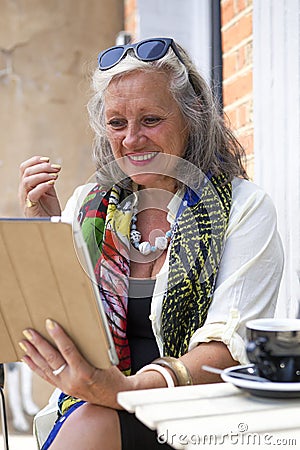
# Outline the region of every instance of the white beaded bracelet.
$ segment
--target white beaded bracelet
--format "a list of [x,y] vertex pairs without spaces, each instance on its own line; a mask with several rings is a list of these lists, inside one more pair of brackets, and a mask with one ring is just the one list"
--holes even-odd
[[148,371],[152,371],[151,370],[158,372],[162,375],[166,382],[168,388],[173,387],[175,387],[175,385],[172,377],[167,369],[163,367],[156,364],[149,364],[140,369],[137,373],[138,374]]

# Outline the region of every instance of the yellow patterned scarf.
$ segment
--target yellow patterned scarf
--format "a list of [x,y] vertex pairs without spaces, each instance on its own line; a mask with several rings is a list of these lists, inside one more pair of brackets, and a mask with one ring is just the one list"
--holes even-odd
[[231,196],[232,192],[231,183],[226,182],[226,178],[222,175],[216,177],[211,177],[210,181],[204,187],[200,198],[191,198],[189,203],[177,219],[170,250],[168,285],[164,298],[162,308],[162,328],[165,356],[179,357],[187,352],[190,339],[195,331],[203,325],[206,319],[208,310],[212,300],[219,265],[222,254],[225,233],[227,228],[231,204]]

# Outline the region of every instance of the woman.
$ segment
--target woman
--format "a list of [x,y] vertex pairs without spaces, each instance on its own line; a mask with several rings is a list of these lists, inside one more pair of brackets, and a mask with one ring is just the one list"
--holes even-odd
[[[220,378],[201,369],[203,363],[223,368],[239,363],[247,363],[244,342],[246,321],[256,317],[273,315],[282,271],[282,249],[276,226],[276,215],[271,201],[263,191],[248,180],[241,163],[242,149],[218,113],[209,89],[184,50],[171,39],[152,38],[133,45],[114,47],[99,54],[99,66],[93,76],[94,95],[88,106],[92,126],[95,132],[95,150],[98,184],[77,189],[62,215],[67,220],[78,216],[89,248],[120,361],[119,366],[104,371],[91,367],[80,354],[58,324],[48,321],[47,328],[58,347],[57,351],[33,330],[25,330],[21,345],[25,352],[24,361],[40,376],[63,391],[60,401],[62,419],[43,448],[59,449],[66,448],[154,449],[161,448],[154,434],[118,406],[117,395],[120,391],[163,387],[177,385],[219,382]],[[20,200],[28,217],[62,214],[54,187],[61,167],[51,164],[48,157],[35,156],[21,164]]]

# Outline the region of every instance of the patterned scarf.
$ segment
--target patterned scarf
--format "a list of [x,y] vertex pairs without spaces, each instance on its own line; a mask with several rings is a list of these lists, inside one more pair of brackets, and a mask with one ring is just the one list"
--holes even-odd
[[[212,298],[223,247],[224,237],[228,222],[231,205],[231,183],[226,181],[225,175],[211,178],[202,189],[201,194],[196,194],[187,187],[176,218],[170,245],[170,255],[168,281],[168,286],[164,295],[162,307],[162,331],[165,355],[178,357],[187,352],[190,338],[195,331],[204,324]],[[115,185],[109,192],[104,191],[97,185],[85,199],[79,213],[79,220],[92,260],[101,298],[103,302],[119,359],[119,368],[126,374],[130,374],[130,352],[126,334],[127,318],[128,282],[130,271],[129,251],[130,247],[130,227],[132,215],[132,202],[128,192]]]

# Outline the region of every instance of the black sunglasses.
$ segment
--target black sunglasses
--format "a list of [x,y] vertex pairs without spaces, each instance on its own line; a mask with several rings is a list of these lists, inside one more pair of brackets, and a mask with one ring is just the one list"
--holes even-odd
[[124,45],[114,46],[99,53],[98,60],[99,69],[103,71],[111,68],[118,64],[127,54],[128,50],[132,49],[137,59],[144,61],[153,61],[158,60],[165,56],[170,47],[172,48],[175,54],[182,63],[184,64],[174,41],[170,38],[152,38],[143,40],[137,43]]

